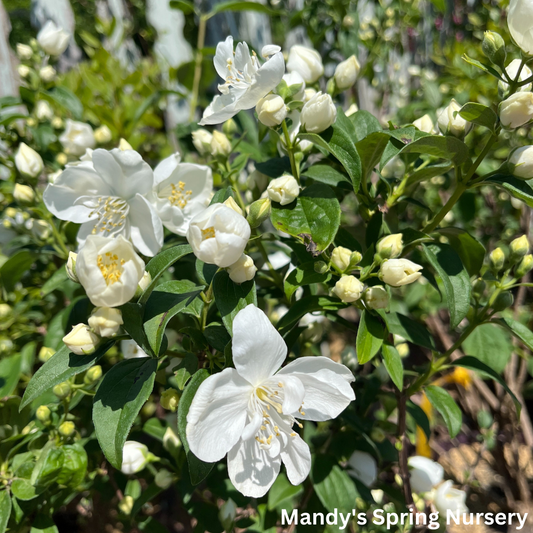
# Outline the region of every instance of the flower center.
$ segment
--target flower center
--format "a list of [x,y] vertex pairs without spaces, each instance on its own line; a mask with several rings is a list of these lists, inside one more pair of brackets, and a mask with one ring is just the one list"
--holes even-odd
[[215,238],[215,228],[213,227],[209,227],[205,229],[203,229],[201,230],[202,234],[202,241],[212,238]]
[[122,266],[126,263],[124,259],[119,259],[117,255],[107,251],[104,255],[97,255],[97,264],[102,274],[107,285],[111,285],[120,280],[123,270]]
[[[226,77],[226,83],[219,87],[222,93],[226,93],[230,86],[237,88],[248,88],[254,81],[257,70],[260,68],[260,64],[254,51],[252,51],[252,56],[248,60],[243,70],[238,70],[235,65],[234,57],[231,57],[226,60],[228,73]],[[235,50],[233,53],[235,57]]]
[[180,209],[184,209],[191,198],[192,194],[192,190],[185,191],[186,184],[182,181],[180,181],[176,184],[172,183],[159,195],[167,198],[172,206],[176,206],[180,208]]
[[99,197],[96,202],[92,207],[93,208],[89,216],[97,215],[98,219],[91,234],[104,233],[106,237],[122,232],[129,210],[129,205],[126,200],[119,197]]

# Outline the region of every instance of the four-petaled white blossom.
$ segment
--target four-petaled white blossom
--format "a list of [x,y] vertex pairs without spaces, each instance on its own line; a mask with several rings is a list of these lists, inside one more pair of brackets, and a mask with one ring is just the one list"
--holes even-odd
[[240,111],[253,108],[259,100],[275,88],[283,77],[285,66],[283,56],[278,46],[270,45],[263,47],[262,56],[268,58],[266,62],[261,64],[255,53],[250,54],[248,46],[245,42],[238,43],[234,52],[233,36],[228,36],[225,41],[218,43],[214,60],[215,68],[219,76],[226,81],[218,87],[222,94],[215,97],[210,105],[206,108],[200,125],[208,125],[219,124],[229,119]]
[[107,237],[114,237],[121,235],[131,240],[139,252],[148,256],[154,256],[160,249],[163,243],[163,230],[162,223],[155,208],[145,196],[153,189],[154,178],[152,170],[136,151],[115,149],[110,151],[99,149],[92,152],[92,162],[67,167],[53,184],[49,184],[43,196],[46,206],[57,218],[82,224],[78,234],[78,241],[81,248],[89,235],[99,235]]
[[355,397],[351,384],[354,379],[352,373],[344,366],[325,357],[301,357],[279,370],[287,355],[287,345],[263,312],[251,304],[236,315],[233,325],[232,351],[235,368],[228,368],[207,378],[200,386],[191,404],[187,419],[186,432],[191,451],[203,461],[216,462],[228,454],[228,470],[231,481],[240,492],[249,497],[262,497],[277,478],[282,460],[286,467],[288,479],[295,485],[302,483],[311,468],[311,454],[308,446],[293,428],[294,423],[301,426],[297,419],[322,421],[337,417]]

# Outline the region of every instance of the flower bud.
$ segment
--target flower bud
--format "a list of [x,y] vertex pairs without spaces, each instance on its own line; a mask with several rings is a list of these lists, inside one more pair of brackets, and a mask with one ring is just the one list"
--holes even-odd
[[349,269],[352,259],[352,251],[344,247],[340,246],[334,249],[331,256],[331,261],[333,265],[339,272],[343,273]]
[[303,100],[305,104],[306,103],[310,101],[317,93],[317,92],[315,89],[311,88],[306,88],[304,92],[304,96]]
[[493,63],[499,66],[504,66],[506,55],[505,43],[503,39],[498,33],[491,31],[485,31],[482,43],[482,50],[485,56]]
[[96,347],[100,341],[100,337],[91,331],[91,330],[87,325],[80,323],[73,327],[72,331],[70,333],[63,337],[63,341],[70,351],[78,355],[87,354],[87,355],[93,353],[96,349]]
[[326,262],[322,261],[316,261],[313,266],[315,272],[320,274],[324,274],[329,270],[328,265]]
[[507,99],[500,103],[499,109],[500,119],[503,126],[507,128],[517,128],[529,122],[533,117],[533,93],[529,92],[517,92],[508,97]]
[[46,54],[53,56],[59,56],[65,51],[68,46],[71,37],[69,33],[63,30],[63,28],[59,27],[52,21],[49,19],[39,32],[37,36],[37,42]]
[[447,480],[439,485],[435,492],[433,503],[438,512],[443,516],[447,516],[448,510],[453,513],[459,516],[468,511],[466,504],[466,499],[467,495],[465,491],[453,488],[453,483],[451,480]]
[[337,281],[333,290],[333,293],[344,302],[353,302],[359,299],[361,296],[364,286],[356,277],[351,275],[341,277],[341,279]]
[[234,531],[233,525],[237,514],[237,507],[234,501],[230,498],[222,505],[218,513],[218,517],[225,531]]
[[16,51],[18,56],[21,60],[27,60],[31,59],[33,55],[33,51],[31,47],[28,45],[20,43],[17,43],[16,47]]
[[478,279],[474,282],[472,290],[473,294],[476,298],[481,298],[486,288],[486,283],[482,279]]
[[26,65],[20,64],[19,66],[18,64],[17,71],[18,73],[21,78],[25,78],[28,77],[31,71],[31,69]]
[[515,0],[511,3],[510,1],[507,18],[507,24],[512,38],[521,50],[527,55],[533,54],[533,38],[530,31],[531,15],[531,4],[526,0]]
[[506,258],[504,253],[502,249],[498,247],[492,251],[489,257],[491,265],[492,270],[496,272],[500,271],[503,267]]
[[20,203],[31,203],[34,199],[35,195],[33,190],[31,187],[17,183],[14,188],[13,192],[13,196],[16,201]]
[[429,114],[426,114],[419,118],[413,121],[413,125],[419,129],[419,130],[433,135],[437,133],[437,129],[433,120]]
[[64,437],[71,437],[75,432],[75,424],[71,421],[65,421],[59,426],[58,430],[60,434]]
[[508,159],[509,168],[511,172],[515,177],[528,180],[533,178],[533,146],[529,145],[528,146],[524,146],[517,149],[512,152]]
[[525,235],[520,237],[513,240],[510,245],[510,261],[514,264],[520,259],[524,257],[529,251],[529,241],[527,236]]
[[62,166],[66,165],[68,161],[68,158],[66,154],[62,152],[60,152],[60,153],[56,155],[56,160],[59,165]]
[[215,157],[226,157],[230,154],[232,149],[231,144],[229,140],[225,134],[217,130],[215,130],[212,135],[212,139],[210,145],[211,151],[211,155]]
[[257,271],[252,258],[246,254],[242,254],[241,258],[235,263],[231,265],[227,268],[230,278],[234,283],[241,284],[254,278]]
[[256,110],[259,121],[266,126],[271,127],[279,126],[287,116],[288,110],[282,97],[271,93],[260,99],[256,106]]
[[238,127],[234,119],[232,118],[231,118],[224,122],[224,123],[222,127],[222,130],[226,135],[231,137],[231,136],[235,135],[238,131]]
[[58,397],[60,399],[65,399],[70,395],[71,391],[71,387],[69,383],[67,382],[63,382],[53,387],[52,391],[54,395]]
[[296,179],[291,175],[285,175],[271,181],[267,188],[268,197],[272,201],[280,203],[280,205],[286,205],[291,203],[299,196],[300,188]]
[[410,480],[412,489],[418,493],[424,493],[431,490],[442,482],[444,475],[444,468],[439,464],[426,457],[420,456],[413,456],[408,459],[408,463],[410,471]]
[[119,309],[107,307],[97,307],[92,313],[90,318],[88,320],[89,325],[98,336],[103,337],[112,337],[116,335],[120,329],[120,327],[123,323],[122,314]]
[[352,104],[351,104],[349,108],[346,110],[345,115],[348,117],[354,114],[359,111],[358,105],[354,103]]
[[15,156],[15,165],[19,172],[24,175],[33,178],[37,177],[43,171],[43,161],[40,155],[30,147],[23,143],[21,143]]
[[94,149],[95,145],[95,141],[93,129],[89,124],[68,119],[67,118],[65,131],[61,135],[59,139],[66,153],[67,154],[79,157],[85,154],[88,148]]
[[389,303],[389,296],[386,289],[381,286],[374,286],[367,289],[364,294],[364,301],[368,308],[373,309],[384,309],[388,307]]
[[87,371],[84,377],[84,382],[87,384],[91,384],[99,380],[102,376],[102,368],[100,365],[96,365],[87,370]]
[[350,88],[354,85],[360,70],[360,65],[355,55],[353,55],[337,65],[334,75],[335,84],[340,91],[343,91]]
[[51,120],[53,117],[53,111],[47,101],[43,100],[39,100],[36,104],[34,110],[35,116],[40,120]]
[[207,129],[200,128],[192,132],[192,141],[194,146],[200,155],[205,155],[211,152],[211,144],[213,136]]
[[118,149],[122,151],[133,150],[133,148],[129,142],[125,139],[124,138],[120,138],[118,146]]
[[129,475],[136,473],[144,469],[149,461],[149,451],[146,445],[140,443],[135,441],[126,441],[123,450],[123,457],[121,469],[122,473]]
[[533,255],[529,254],[524,256],[516,268],[515,273],[515,277],[519,279],[529,272],[533,267]]
[[167,427],[163,437],[163,444],[164,448],[172,454],[178,450],[181,446],[181,442],[179,438],[176,434],[171,427]]
[[94,138],[97,144],[104,144],[110,142],[112,139],[112,133],[110,129],[105,125],[103,125],[94,130]]
[[164,409],[169,410],[173,412],[176,412],[179,403],[180,397],[179,393],[174,389],[171,388],[164,391],[161,395],[160,400],[160,404]]
[[353,477],[357,478],[369,488],[377,479],[378,472],[376,460],[368,453],[357,450],[348,458],[348,473]]
[[259,226],[269,217],[271,209],[271,202],[269,198],[258,199],[255,203],[254,201],[248,208],[247,220],[252,228],[255,228]]
[[317,92],[309,101],[305,103],[302,109],[300,117],[302,127],[306,132],[315,133],[320,133],[327,129],[335,122],[337,115],[337,110],[330,95]]
[[514,299],[512,293],[509,291],[504,291],[499,294],[496,299],[492,305],[492,309],[495,311],[502,311],[511,307],[513,304]]
[[158,471],[154,479],[155,484],[160,488],[164,490],[168,489],[172,485],[174,481],[174,477],[172,473],[165,469],[161,469],[163,470]]
[[377,245],[377,252],[382,259],[390,259],[398,257],[402,253],[403,249],[403,236],[400,232],[399,234],[392,234],[385,237],[380,240]]
[[438,116],[438,125],[441,132],[446,135],[452,135],[461,139],[467,135],[473,125],[464,119],[458,114],[456,116],[456,112],[460,111],[461,107],[454,98],[450,103]]
[[56,77],[57,73],[55,69],[50,65],[46,65],[48,66],[42,67],[39,71],[39,75],[42,80],[46,83],[48,83],[54,81]]
[[230,196],[222,203],[240,215],[243,216],[243,212],[241,208],[237,203],[232,196]]
[[297,72],[301,75],[305,82],[310,84],[316,82],[324,72],[321,56],[316,50],[300,45],[295,45],[291,47],[288,60],[286,65],[288,72]]
[[79,280],[76,274],[76,269],[77,253],[70,251],[69,254],[68,258],[67,263],[65,266],[67,274],[69,278],[70,279],[76,283],[79,283]]
[[405,358],[409,355],[410,351],[408,343],[401,343],[395,346],[395,347],[397,351],[401,358]]
[[9,304],[1,303],[0,306],[0,319],[6,318],[7,317],[11,314],[12,310],[11,306],[7,305]]
[[56,351],[51,348],[43,346],[40,350],[38,356],[39,361],[43,362],[44,363],[50,359],[55,353],[55,352]]
[[123,497],[123,499],[118,503],[118,507],[121,513],[125,515],[130,515],[133,509],[133,507],[135,502],[134,498],[130,495],[127,495]]
[[152,278],[149,272],[145,271],[142,277],[138,283],[136,291],[134,295],[134,298],[139,298],[144,292],[150,284],[152,282]]
[[379,274],[380,279],[389,285],[394,287],[398,287],[412,283],[418,280],[422,274],[420,271],[423,267],[407,259],[389,259],[382,263]]
[[51,417],[51,413],[50,409],[46,406],[45,405],[41,405],[36,411],[36,418],[41,422],[44,424],[48,424],[50,421]]

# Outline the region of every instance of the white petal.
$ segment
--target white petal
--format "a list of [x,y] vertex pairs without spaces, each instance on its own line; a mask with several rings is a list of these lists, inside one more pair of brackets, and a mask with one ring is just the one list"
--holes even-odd
[[138,193],[134,198],[129,201],[130,207],[128,218],[130,225],[130,238],[135,247],[143,254],[151,257],[157,254],[163,244],[163,227],[160,219],[154,207],[148,202],[149,201]]
[[263,312],[251,303],[236,315],[233,324],[233,333],[232,350],[235,367],[239,373],[243,377],[253,385],[257,386],[271,377],[282,364],[287,354],[287,348],[283,339]]
[[288,437],[288,440],[281,452],[281,458],[286,467],[288,480],[294,485],[297,485],[302,483],[308,475],[311,467],[311,454],[308,446],[299,435],[292,437]]
[[291,375],[278,375],[273,376],[273,381],[277,383],[281,382],[283,385],[284,398],[282,408],[284,414],[291,414],[297,412],[302,405],[306,391],[301,381],[297,378]]
[[258,442],[254,439],[250,439],[246,441],[240,441],[232,448],[228,454],[228,471],[230,479],[237,490],[247,497],[253,497],[258,498],[263,496],[267,492],[278,476],[282,459],[278,456],[274,458],[270,457],[268,451],[261,448]]
[[252,437],[256,435],[262,423],[263,417],[259,412],[254,412],[252,418],[248,423],[244,429],[242,436],[242,440],[247,440]]
[[220,460],[235,445],[242,435],[247,419],[247,407],[252,388],[233,368],[228,368],[219,373],[211,376],[200,385],[192,402],[187,417],[187,424],[186,433],[191,451],[200,459],[207,462],[214,462]]
[[263,57],[267,58],[281,51],[281,47],[271,44],[269,45],[265,45],[262,49],[261,54]]
[[228,74],[227,63],[227,59],[233,59],[233,36],[228,36],[225,41],[220,42],[217,44],[216,51],[214,59],[214,65],[216,70],[220,77],[225,80]]
[[163,160],[158,164],[154,170],[154,186],[156,186],[171,176],[171,175],[175,170],[180,162],[181,158],[180,153],[176,152]]
[[292,362],[278,372],[277,376],[288,375],[297,377],[302,383],[305,389],[305,393],[303,409],[305,416],[295,413],[297,417],[315,421],[324,421],[338,416],[356,397],[350,383],[355,380],[350,370],[342,364],[337,363],[326,357],[302,357]]

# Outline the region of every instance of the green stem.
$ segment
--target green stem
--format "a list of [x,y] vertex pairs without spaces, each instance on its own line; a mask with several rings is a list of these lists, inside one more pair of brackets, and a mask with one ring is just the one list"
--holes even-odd
[[282,125],[283,132],[284,134],[286,147],[288,152],[293,176],[297,179],[298,183],[300,182],[299,171],[294,155],[294,147],[290,139],[290,136],[286,122],[286,120],[283,120]]
[[48,212],[44,212],[46,218],[52,229],[52,232],[60,248],[64,255],[63,259],[68,259],[69,255],[69,251],[61,234],[58,230],[55,224],[53,216]]
[[444,219],[447,214],[454,206],[463,194],[467,189],[466,185],[462,183],[458,183],[457,187],[452,195],[436,216],[434,218],[423,230],[424,233],[429,233],[433,231],[440,223]]
[[190,104],[190,113],[189,120],[192,122],[194,118],[198,101],[199,89],[202,71],[203,51],[205,41],[207,18],[205,15],[200,15],[199,20],[197,43],[197,48],[195,58],[195,66],[193,83],[192,94]]
[[207,317],[210,305],[212,301],[213,297],[213,287],[211,282],[206,293],[201,295],[204,302],[204,306],[202,310],[201,321],[201,325],[202,333],[205,329],[207,324]]

